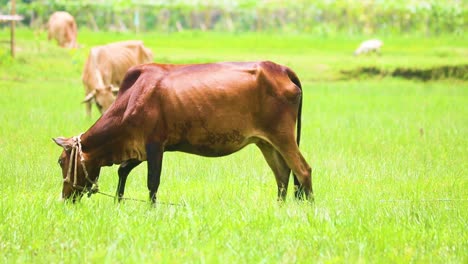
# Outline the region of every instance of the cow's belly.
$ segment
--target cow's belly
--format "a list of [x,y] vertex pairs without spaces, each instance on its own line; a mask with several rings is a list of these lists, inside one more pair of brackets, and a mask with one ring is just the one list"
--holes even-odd
[[241,144],[221,144],[215,145],[205,144],[198,144],[194,145],[186,141],[182,141],[177,144],[172,145],[168,145],[165,147],[165,151],[179,151],[198,155],[208,157],[218,157],[228,155],[233,153],[241,149],[249,143],[249,142]]
[[186,123],[169,134],[171,134],[166,143],[165,150],[170,151],[180,151],[208,157],[215,157],[228,155],[237,151],[249,144],[256,141],[255,139],[250,131],[244,127],[240,126],[222,128],[222,126],[214,127],[208,126],[204,124],[200,126],[193,126],[194,121],[190,124]]

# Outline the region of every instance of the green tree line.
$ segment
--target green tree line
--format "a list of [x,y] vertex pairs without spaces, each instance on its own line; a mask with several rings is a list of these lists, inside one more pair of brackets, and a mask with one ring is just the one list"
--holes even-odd
[[[466,1],[456,0],[437,1],[433,0],[347,0],[299,0],[295,1],[275,0],[265,0],[261,1],[241,0],[218,1],[210,0],[175,0],[171,1],[153,0],[85,0],[81,1],[67,0],[16,0],[16,12],[25,17],[23,24],[35,27],[43,27],[52,11],[63,10],[70,12],[77,20],[79,27],[88,27],[94,30],[120,30],[155,31],[208,30],[238,32],[252,31],[275,32],[302,32],[325,36],[338,33],[371,35],[376,34],[419,34],[428,36],[443,34],[451,34],[464,35],[468,13],[466,9]],[[0,13],[9,13],[11,4],[6,0],[0,0]]]

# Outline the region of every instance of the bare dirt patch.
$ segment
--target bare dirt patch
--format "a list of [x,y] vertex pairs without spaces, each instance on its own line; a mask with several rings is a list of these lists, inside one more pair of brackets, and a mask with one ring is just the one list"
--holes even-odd
[[378,76],[385,77],[383,76],[399,77],[407,79],[415,79],[425,81],[445,79],[453,79],[468,80],[468,63],[463,65],[451,65],[437,66],[423,69],[415,68],[398,67],[392,70],[378,68],[373,66],[367,67],[361,67],[356,69],[350,70],[342,70],[341,73],[345,79],[361,78],[367,76]]

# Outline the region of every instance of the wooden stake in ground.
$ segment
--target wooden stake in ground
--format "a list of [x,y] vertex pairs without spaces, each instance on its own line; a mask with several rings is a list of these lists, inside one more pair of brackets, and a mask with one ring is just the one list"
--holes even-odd
[[14,57],[15,55],[15,25],[16,21],[20,21],[24,19],[23,18],[22,16],[16,15],[16,4],[14,0],[11,3],[11,10],[10,15],[0,15],[0,22],[10,22],[10,44],[11,56]]

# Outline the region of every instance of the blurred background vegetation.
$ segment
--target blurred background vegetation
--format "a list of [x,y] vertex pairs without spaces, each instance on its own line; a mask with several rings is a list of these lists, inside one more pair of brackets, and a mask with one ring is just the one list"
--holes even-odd
[[[242,32],[272,32],[307,33],[326,37],[338,34],[361,35],[382,35],[407,34],[425,36],[437,36],[443,34],[452,34],[461,36],[465,33],[468,14],[466,7],[468,1],[462,0],[319,0],[257,0],[176,0],[170,1],[154,0],[16,0],[16,12],[24,16],[23,24],[36,28],[43,28],[50,14],[58,10],[66,10],[75,17],[80,28],[86,27],[96,31],[153,31],[170,32],[188,30]],[[0,14],[9,14],[11,5],[9,0],[0,0]]]

